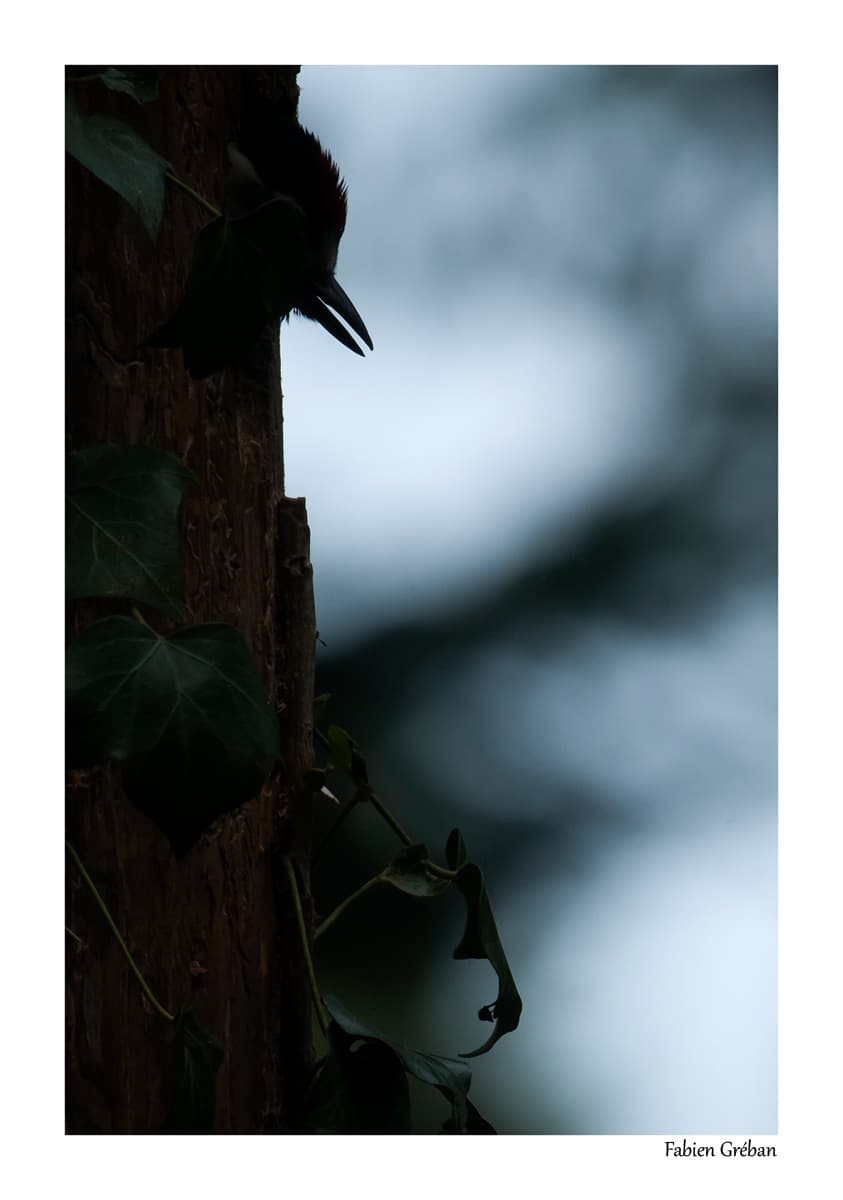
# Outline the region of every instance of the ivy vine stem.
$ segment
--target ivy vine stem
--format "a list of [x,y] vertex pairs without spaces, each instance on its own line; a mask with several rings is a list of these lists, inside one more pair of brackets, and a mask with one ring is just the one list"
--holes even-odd
[[139,609],[133,605],[131,611],[136,620],[143,625],[155,635],[155,636],[160,638],[160,636],[157,632],[143,616]]
[[288,878],[310,986],[314,1006],[319,1024],[323,1034],[327,1037],[329,1021],[322,999],[316,978],[314,966],[310,950],[310,943],[303,911],[297,876],[291,860],[287,856],[284,860],[285,870]]
[[319,845],[311,857],[311,867],[314,867],[327,845],[347,818],[351,814],[361,801],[361,797],[357,793],[347,802],[337,815],[330,827],[323,837]]
[[386,807],[372,791],[368,796],[369,801],[381,817],[393,830],[405,846],[411,846],[415,844],[413,839],[406,832]]
[[375,886],[385,881],[381,873],[368,880],[355,891],[342,900],[316,928],[313,935],[314,941],[324,934],[345,910],[360,897]]
[[[316,928],[313,935],[314,941],[321,937],[333,924],[345,910],[364,894],[380,883],[390,883],[389,879],[382,872],[369,879],[357,889],[340,902]],[[422,865],[433,875],[451,882],[457,878],[459,873],[440,866],[431,860],[425,859]]]
[[460,871],[451,870],[440,866],[431,860],[426,859],[422,861],[424,866],[432,875],[450,881],[456,880]]
[[212,204],[172,172],[168,170],[165,173],[165,177],[172,183],[196,201],[215,217],[219,217],[223,214]]
[[144,994],[157,1013],[168,1021],[174,1021],[175,1017],[161,1005],[151,990],[130,952],[127,945],[115,923],[106,904],[71,843],[66,840],[65,844],[67,849],[82,877],[92,894],[106,921],[121,949]]
[[360,803],[371,803],[377,813],[391,828],[405,846],[411,846],[416,844],[414,840],[403,828],[397,820],[369,787],[365,786],[357,790],[352,798],[339,813],[314,854],[311,861],[315,863],[327,844],[350,814]]
[[[370,787],[367,782],[358,785],[351,803],[347,809],[340,816],[328,836],[334,832],[341,822],[357,803],[364,802],[369,802],[393,831],[406,846],[413,846],[415,842]],[[316,735],[326,748],[331,749],[331,743],[329,739],[322,731],[317,729]]]

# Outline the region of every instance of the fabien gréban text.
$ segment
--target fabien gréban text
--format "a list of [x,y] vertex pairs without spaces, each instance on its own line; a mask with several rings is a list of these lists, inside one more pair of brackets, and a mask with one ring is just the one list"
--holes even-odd
[[711,1145],[699,1145],[696,1141],[689,1142],[683,1138],[681,1142],[665,1140],[665,1155],[675,1157],[734,1157],[738,1158],[753,1157],[777,1157],[775,1145],[760,1145],[753,1142],[751,1138],[741,1142],[723,1140],[718,1147]]

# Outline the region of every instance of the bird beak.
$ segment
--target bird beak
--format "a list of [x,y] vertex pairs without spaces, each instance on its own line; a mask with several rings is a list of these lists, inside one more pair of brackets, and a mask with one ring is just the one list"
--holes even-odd
[[361,355],[364,353],[347,331],[325,306],[330,306],[365,343],[373,351],[373,343],[362,319],[351,301],[334,277],[330,276],[326,282],[318,284],[316,288],[317,298],[309,315],[315,319],[331,334],[351,350]]

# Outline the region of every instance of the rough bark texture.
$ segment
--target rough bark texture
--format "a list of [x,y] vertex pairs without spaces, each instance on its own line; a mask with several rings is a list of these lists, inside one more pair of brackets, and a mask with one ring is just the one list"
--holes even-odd
[[[67,835],[102,893],[154,993],[170,1012],[189,1004],[226,1046],[218,1081],[215,1129],[220,1132],[288,1131],[310,1060],[310,1009],[300,947],[280,859],[305,848],[308,804],[303,775],[310,763],[315,631],[305,502],[284,498],[280,372],[277,338],[268,334],[247,367],[191,383],[178,351],[142,349],[143,340],[177,304],[195,232],[211,217],[187,195],[170,189],[158,242],[153,246],[130,206],[71,158],[67,162],[67,427],[69,451],[102,442],[145,442],[175,453],[198,475],[200,486],[185,497],[181,515],[185,593],[193,621],[224,620],[242,632],[280,714],[283,762],[258,798],[218,823],[177,863],[163,835],[125,800],[115,768],[73,772],[68,790]],[[67,1124],[69,1131],[155,1132],[163,1122],[169,1024],[149,1008],[75,867],[67,863]],[[73,85],[80,109],[121,114],[171,163],[175,173],[218,207],[223,199],[226,143],[236,128],[244,85],[268,89],[296,110],[296,68],[163,68],[158,101],[141,106],[92,82]],[[71,631],[107,610],[87,603],[71,612]]]

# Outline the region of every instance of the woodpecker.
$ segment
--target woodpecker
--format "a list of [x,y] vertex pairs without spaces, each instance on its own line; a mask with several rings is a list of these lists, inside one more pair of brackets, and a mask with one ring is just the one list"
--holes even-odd
[[347,188],[331,155],[324,150],[316,136],[297,123],[276,119],[270,110],[262,110],[260,119],[245,123],[236,142],[228,146],[229,173],[224,214],[203,228],[197,237],[183,300],[173,316],[147,340],[147,345],[183,347],[187,367],[193,378],[202,378],[242,360],[270,322],[288,318],[292,311],[318,322],[347,348],[362,356],[364,352],[335,314],[372,350],[374,345],[359,313],[335,277],[338,248],[347,219]]

